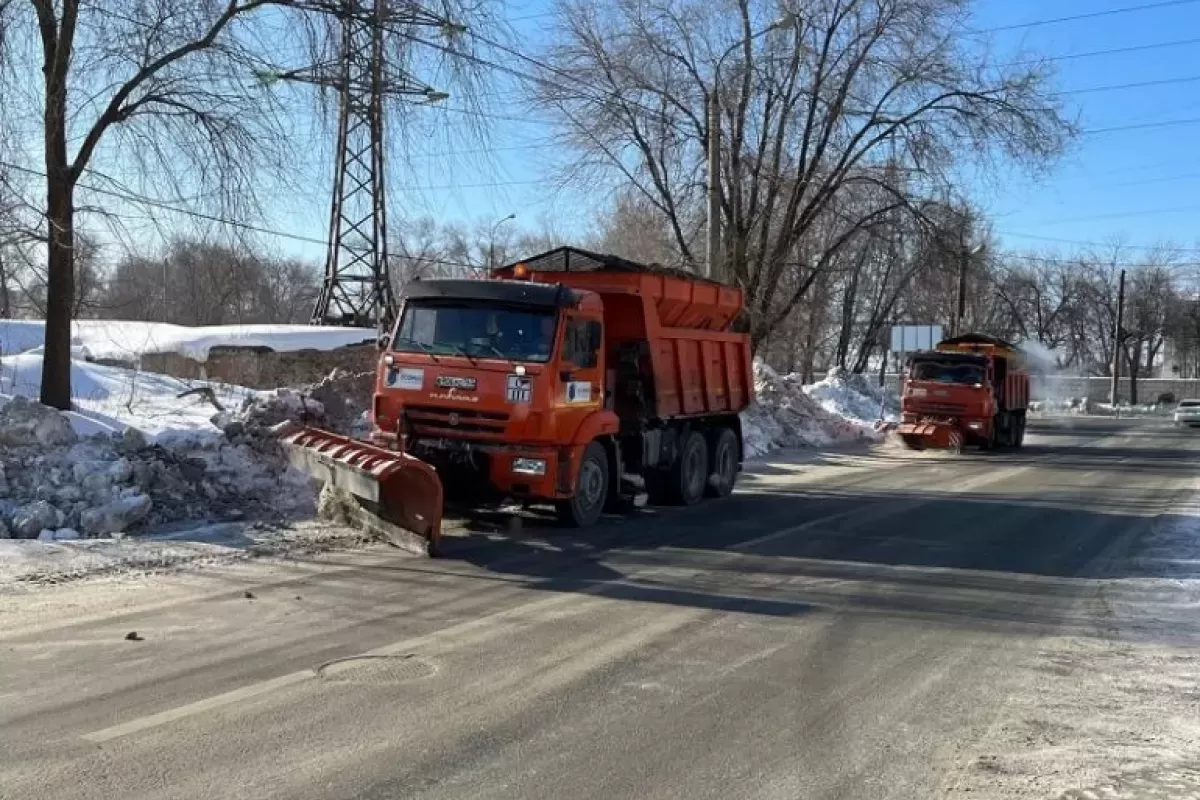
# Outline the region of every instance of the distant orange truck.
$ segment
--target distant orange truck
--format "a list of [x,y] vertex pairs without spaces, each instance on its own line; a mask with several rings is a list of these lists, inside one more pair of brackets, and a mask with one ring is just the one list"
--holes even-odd
[[932,350],[915,353],[910,357],[903,378],[900,423],[896,431],[911,449],[940,448],[960,449],[964,446],[977,445],[986,449],[1001,447],[1019,448],[1023,445],[1030,392],[1030,381],[1018,348],[1003,340],[979,334],[968,334],[943,340]]

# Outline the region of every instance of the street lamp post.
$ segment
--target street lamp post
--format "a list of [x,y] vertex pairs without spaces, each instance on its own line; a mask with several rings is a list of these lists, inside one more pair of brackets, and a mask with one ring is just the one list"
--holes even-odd
[[729,47],[717,61],[714,68],[713,85],[707,97],[707,171],[708,175],[707,202],[706,277],[719,281],[724,277],[721,261],[721,207],[720,166],[721,114],[719,98],[720,84],[720,71],[725,59],[748,42],[774,31],[796,29],[798,22],[797,16],[793,13],[788,13],[763,29],[743,38]]
[[488,261],[489,271],[495,269],[495,238],[497,229],[503,224],[516,218],[515,212],[496,221],[491,227],[489,237],[489,246]]

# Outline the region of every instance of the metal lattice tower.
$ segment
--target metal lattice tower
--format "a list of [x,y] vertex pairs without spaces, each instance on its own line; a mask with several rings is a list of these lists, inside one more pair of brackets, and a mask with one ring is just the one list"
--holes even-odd
[[311,11],[333,15],[341,25],[339,64],[315,66],[276,74],[272,78],[308,82],[336,88],[340,99],[334,177],[324,281],[310,321],[314,324],[387,328],[396,314],[396,303],[390,280],[387,241],[384,153],[385,135],[383,100],[386,95],[422,96],[431,101],[446,97],[386,63],[385,37],[407,26],[435,26],[454,31],[458,27],[413,3],[390,0],[314,0],[307,5]]

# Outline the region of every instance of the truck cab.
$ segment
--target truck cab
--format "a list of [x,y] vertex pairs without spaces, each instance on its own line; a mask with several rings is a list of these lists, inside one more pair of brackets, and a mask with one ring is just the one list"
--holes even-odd
[[616,432],[617,416],[606,407],[603,303],[595,293],[529,280],[491,280],[447,279],[411,282],[403,293],[401,313],[379,366],[374,406],[375,440],[402,449],[435,466],[450,494],[569,498],[574,490],[573,462],[578,461],[577,442],[587,443],[597,432]]

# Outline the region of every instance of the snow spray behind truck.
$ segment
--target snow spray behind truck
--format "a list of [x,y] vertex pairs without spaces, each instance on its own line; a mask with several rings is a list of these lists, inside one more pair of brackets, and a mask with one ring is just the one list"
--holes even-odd
[[986,449],[998,447],[1022,447],[1031,384],[1019,349],[1008,342],[979,334],[968,334],[939,341],[934,350],[915,353],[909,359],[904,376],[901,401],[901,421],[896,431],[911,449],[940,448],[960,449],[966,445],[978,445]]
[[390,537],[429,554],[438,548],[444,494],[479,502],[488,498],[553,504],[562,523],[580,527],[594,524],[605,506],[625,500],[638,506],[650,498],[687,505],[731,493],[742,462],[742,434],[738,414],[753,399],[749,335],[730,330],[743,307],[742,290],[692,276],[573,248],[560,248],[499,269],[487,280],[449,279],[412,281],[402,293],[402,311],[377,369],[370,445],[308,427],[284,437],[294,465],[353,494],[367,526],[383,526]]

